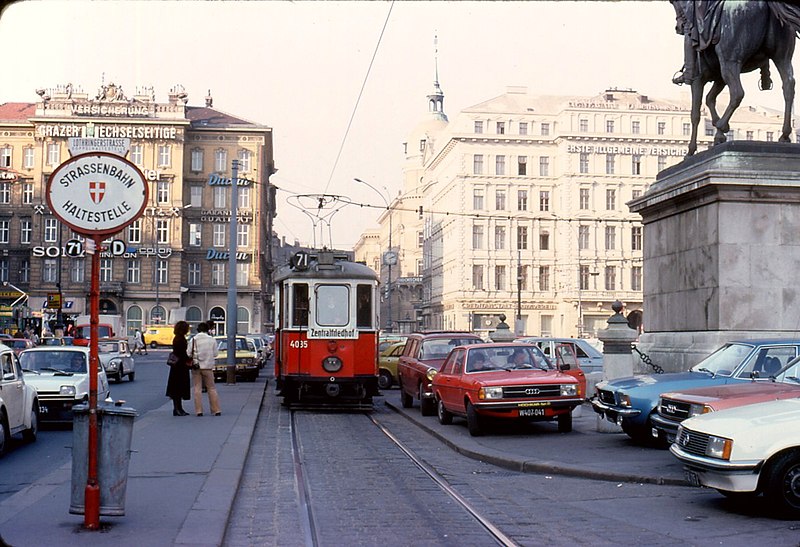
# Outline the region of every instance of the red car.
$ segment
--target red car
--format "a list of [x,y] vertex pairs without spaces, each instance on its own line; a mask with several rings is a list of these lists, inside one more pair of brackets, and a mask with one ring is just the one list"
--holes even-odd
[[659,438],[670,443],[675,440],[679,424],[685,419],[702,414],[740,406],[782,399],[800,398],[800,358],[795,358],[782,368],[778,367],[770,377],[772,381],[755,381],[758,375],[754,377],[752,382],[688,389],[682,392],[673,392],[663,393],[660,397],[657,412],[651,419],[653,426],[658,432]]
[[558,432],[570,432],[572,428],[572,410],[581,404],[585,395],[585,377],[580,369],[562,360],[570,353],[558,351],[555,365],[535,346],[528,344],[506,343],[494,343],[481,345],[457,347],[451,351],[440,370],[433,378],[433,388],[440,424],[451,424],[454,415],[466,417],[469,433],[474,436],[483,434],[486,418],[517,419],[536,421],[558,421]]
[[410,408],[413,404],[413,399],[419,399],[420,405],[420,411],[423,416],[433,415],[436,409],[431,380],[442,365],[445,359],[454,347],[473,344],[481,344],[485,343],[479,336],[469,332],[451,331],[428,331],[412,333],[408,336],[403,352],[399,358],[397,370],[402,408]]

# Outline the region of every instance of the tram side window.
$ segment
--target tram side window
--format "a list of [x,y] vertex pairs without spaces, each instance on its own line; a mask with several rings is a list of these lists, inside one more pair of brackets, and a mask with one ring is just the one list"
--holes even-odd
[[349,292],[349,287],[342,285],[321,285],[316,288],[316,324],[323,326],[346,326],[349,322],[350,313]]
[[292,325],[297,327],[308,325],[309,299],[309,289],[308,284],[294,284],[292,292],[292,306],[293,310],[292,319]]
[[360,284],[357,287],[357,307],[356,311],[357,319],[357,327],[366,328],[372,328],[372,286]]

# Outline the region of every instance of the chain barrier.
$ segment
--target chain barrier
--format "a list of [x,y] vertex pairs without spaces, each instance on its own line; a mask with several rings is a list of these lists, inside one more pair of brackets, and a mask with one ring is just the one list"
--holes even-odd
[[658,365],[652,362],[651,358],[647,355],[639,350],[635,344],[631,344],[632,349],[639,354],[641,361],[652,368],[655,374],[664,374],[664,369]]

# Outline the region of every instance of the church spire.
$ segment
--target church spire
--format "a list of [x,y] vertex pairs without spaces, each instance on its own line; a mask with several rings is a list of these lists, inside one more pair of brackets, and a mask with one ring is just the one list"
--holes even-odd
[[433,114],[435,118],[447,121],[447,117],[444,112],[443,106],[444,100],[444,94],[441,89],[439,84],[438,65],[438,35],[435,35],[434,40],[434,44],[435,54],[434,58],[435,62],[435,70],[434,91],[427,96],[428,102],[429,112]]

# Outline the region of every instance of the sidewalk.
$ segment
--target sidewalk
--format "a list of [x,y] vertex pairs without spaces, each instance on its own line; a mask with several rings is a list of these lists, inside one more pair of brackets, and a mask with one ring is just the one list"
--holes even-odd
[[0,535],[12,546],[41,545],[104,545],[123,546],[220,545],[242,472],[265,389],[265,377],[260,377],[255,383],[242,382],[232,386],[217,384],[224,410],[221,416],[189,416],[178,418],[172,416],[172,402],[167,403],[134,422],[124,517],[100,517],[101,530],[89,531],[83,528],[83,515],[69,515],[71,488],[71,463],[61,466],[42,479],[0,503]]

